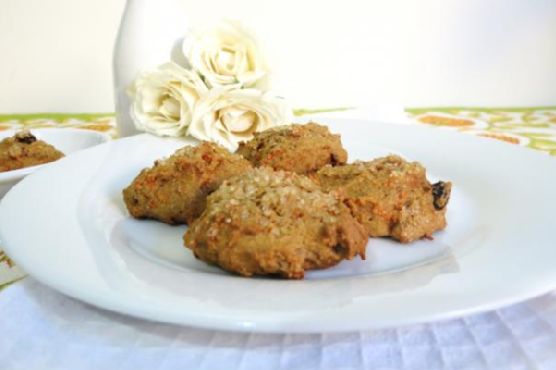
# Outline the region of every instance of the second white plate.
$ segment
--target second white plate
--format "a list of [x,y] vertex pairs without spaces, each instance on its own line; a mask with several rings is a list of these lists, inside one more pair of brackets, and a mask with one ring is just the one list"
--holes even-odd
[[[68,128],[38,128],[30,130],[39,140],[43,140],[47,143],[52,145],[66,155],[100,144],[109,140],[109,135],[91,130]],[[47,163],[4,172],[0,172],[0,198],[15,184],[27,175],[49,164]],[[15,135],[19,130],[15,130],[11,129],[0,132],[0,140]]]

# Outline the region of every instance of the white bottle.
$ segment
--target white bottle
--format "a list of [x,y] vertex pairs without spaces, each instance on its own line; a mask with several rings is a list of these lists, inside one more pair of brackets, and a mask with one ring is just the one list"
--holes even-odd
[[132,121],[129,113],[131,102],[126,91],[141,70],[153,68],[170,60],[174,49],[178,48],[178,44],[187,31],[188,24],[182,0],[127,0],[120,24],[113,55],[113,75],[115,92],[116,112],[116,118],[120,137],[130,136],[139,133]]

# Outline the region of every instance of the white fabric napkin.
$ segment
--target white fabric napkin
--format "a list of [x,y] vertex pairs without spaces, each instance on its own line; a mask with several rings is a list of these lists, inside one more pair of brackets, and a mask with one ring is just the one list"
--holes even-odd
[[399,369],[426,370],[449,369],[520,369],[556,369],[556,293],[494,311],[439,323],[425,324],[387,330],[335,334],[287,335],[234,333],[204,330],[149,322],[98,309],[62,295],[29,277],[0,293],[0,368],[4,370],[28,370],[33,369],[58,370],[117,369],[121,370],[218,369],[301,369]]

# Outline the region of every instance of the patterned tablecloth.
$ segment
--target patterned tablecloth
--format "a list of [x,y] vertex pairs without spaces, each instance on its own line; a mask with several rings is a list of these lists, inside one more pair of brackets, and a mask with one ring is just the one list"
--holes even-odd
[[[0,332],[0,367],[4,369],[44,368],[53,369],[85,369],[108,368],[130,369],[219,368],[247,368],[268,369],[281,368],[318,369],[357,368],[407,369],[556,369],[556,293],[498,310],[447,321],[372,332],[310,335],[275,335],[228,333],[151,323],[96,309],[61,295],[29,278],[0,251]],[[520,109],[448,108],[407,109],[405,113],[410,123],[435,126],[504,141],[511,145],[521,145],[556,156],[556,106]],[[0,129],[50,127],[77,127],[105,132],[116,138],[115,122],[112,114],[34,114],[30,115],[0,115]]]

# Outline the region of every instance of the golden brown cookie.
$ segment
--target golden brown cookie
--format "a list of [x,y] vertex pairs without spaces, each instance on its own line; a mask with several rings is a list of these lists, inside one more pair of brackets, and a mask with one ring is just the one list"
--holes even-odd
[[129,186],[123,190],[124,201],[131,215],[137,218],[152,218],[170,224],[190,223],[201,214],[205,207],[207,195],[216,190],[225,179],[251,169],[251,164],[239,155],[235,155],[214,143],[203,142],[197,146],[188,146],[180,149],[167,159],[156,161],[153,167],[142,170]]
[[5,138],[0,143],[0,172],[4,172],[46,163],[56,161],[65,155],[46,142],[39,140],[33,135],[29,131],[25,130],[17,133],[12,137]]
[[318,172],[316,178],[325,191],[338,191],[344,198],[344,203],[351,209],[352,213],[366,229],[369,236],[375,237],[382,236],[389,236],[402,242],[407,243],[422,238],[431,238],[434,232],[446,228],[446,206],[450,197],[451,183],[447,182],[441,182],[431,185],[426,178],[425,168],[417,162],[408,162],[397,156],[392,155],[369,162],[359,162],[338,167],[325,167]]
[[357,255],[364,259],[368,239],[365,230],[352,216],[348,208],[332,194],[322,192],[318,186],[306,177],[289,172],[274,171],[269,168],[258,168],[225,181],[220,188],[208,197],[206,210],[189,228],[184,236],[185,245],[192,250],[196,257],[209,263],[218,265],[224,269],[244,276],[261,275],[275,275],[287,278],[299,279],[304,277],[304,271],[329,267],[335,265],[344,259],[351,259]]
[[327,164],[332,166],[345,163],[347,159],[347,153],[342,146],[340,136],[331,134],[327,127],[314,123],[310,123],[303,125],[297,125],[281,126],[253,134],[254,138],[249,141],[240,144],[236,152],[243,156],[255,166],[267,166],[277,170],[291,171],[301,174],[311,174]]

